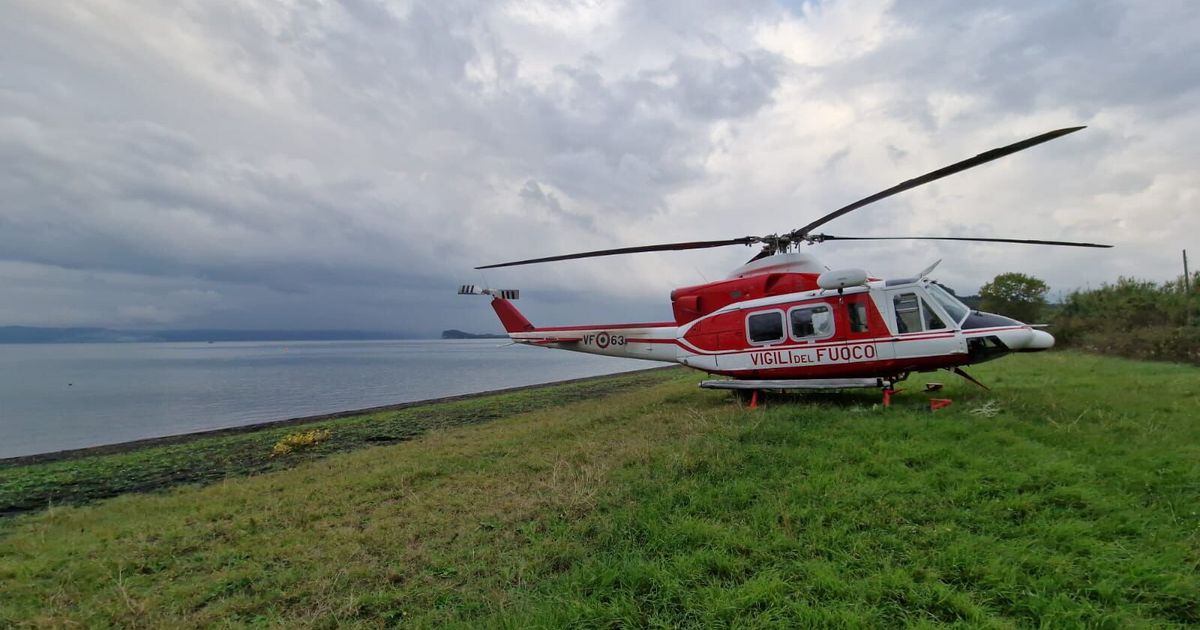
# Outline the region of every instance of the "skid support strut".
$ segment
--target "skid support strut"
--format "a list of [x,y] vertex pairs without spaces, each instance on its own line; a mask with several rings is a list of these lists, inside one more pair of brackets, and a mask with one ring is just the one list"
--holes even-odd
[[907,379],[908,373],[906,372],[889,378],[880,379],[880,384],[882,388],[882,404],[885,409],[891,407],[891,400],[892,396],[904,390],[902,390],[895,387],[896,383]]

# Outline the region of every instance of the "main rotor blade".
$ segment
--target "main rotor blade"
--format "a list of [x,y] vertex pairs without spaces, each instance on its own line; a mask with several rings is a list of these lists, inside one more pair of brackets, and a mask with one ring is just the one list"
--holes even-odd
[[1091,243],[1045,240],[973,237],[941,237],[919,236],[889,237],[849,237],[818,234],[811,237],[816,242],[839,240],[853,240],[857,241],[874,240],[938,240],[1007,243],[1065,246],[1101,248],[1112,248],[1113,245]]
[[904,191],[1003,157],[1085,128],[1085,125],[1055,130],[1003,147],[990,150],[973,157],[906,181],[898,185],[862,199],[828,214],[792,232],[791,236],[804,236],[816,228],[832,220],[864,206]]
[[759,237],[748,236],[739,238],[726,240],[685,242],[639,246],[600,250],[502,263],[477,267],[474,269],[486,269],[539,263],[566,260],[622,254],[661,251],[669,251],[711,248],[732,245],[750,245],[761,240]]

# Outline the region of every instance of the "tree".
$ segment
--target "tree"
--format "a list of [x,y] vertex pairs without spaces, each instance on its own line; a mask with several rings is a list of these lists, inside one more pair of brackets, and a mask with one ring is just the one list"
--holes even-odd
[[998,275],[990,282],[980,288],[981,310],[1005,315],[1026,323],[1036,323],[1046,302],[1045,295],[1049,289],[1048,285],[1040,279],[1016,272],[1009,272]]

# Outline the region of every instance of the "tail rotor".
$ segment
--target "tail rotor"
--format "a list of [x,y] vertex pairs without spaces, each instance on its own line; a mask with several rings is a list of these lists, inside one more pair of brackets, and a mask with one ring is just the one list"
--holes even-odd
[[466,284],[468,285],[461,285],[458,291],[458,295],[488,295],[498,299],[513,300],[519,299],[519,290],[513,289],[493,289],[478,287],[475,285]]

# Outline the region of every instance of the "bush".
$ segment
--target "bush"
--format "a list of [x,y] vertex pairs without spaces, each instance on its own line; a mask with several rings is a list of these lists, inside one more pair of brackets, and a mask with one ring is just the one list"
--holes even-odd
[[1200,330],[1196,311],[1200,304],[1200,293],[1195,282],[1191,283],[1191,309],[1181,276],[1177,281],[1160,284],[1132,278],[1121,278],[1114,284],[1105,284],[1099,288],[1071,293],[1052,317],[1052,330],[1060,345],[1133,358],[1187,362],[1200,365]]
[[331,431],[324,429],[316,429],[299,433],[289,434],[276,443],[272,450],[271,457],[285,455],[290,453],[297,449],[313,447],[326,440],[331,436]]
[[1200,366],[1200,327],[1179,327],[1157,326],[1155,327],[1137,328],[1122,332],[1110,331],[1097,331],[1085,333],[1072,343],[1073,347],[1089,351],[1137,359],[1158,360],[1181,362]]
[[1049,289],[1048,285],[1038,278],[1015,272],[1009,272],[998,275],[990,282],[983,285],[980,290],[981,310],[997,313],[1028,323],[1036,323],[1046,302],[1045,295]]

